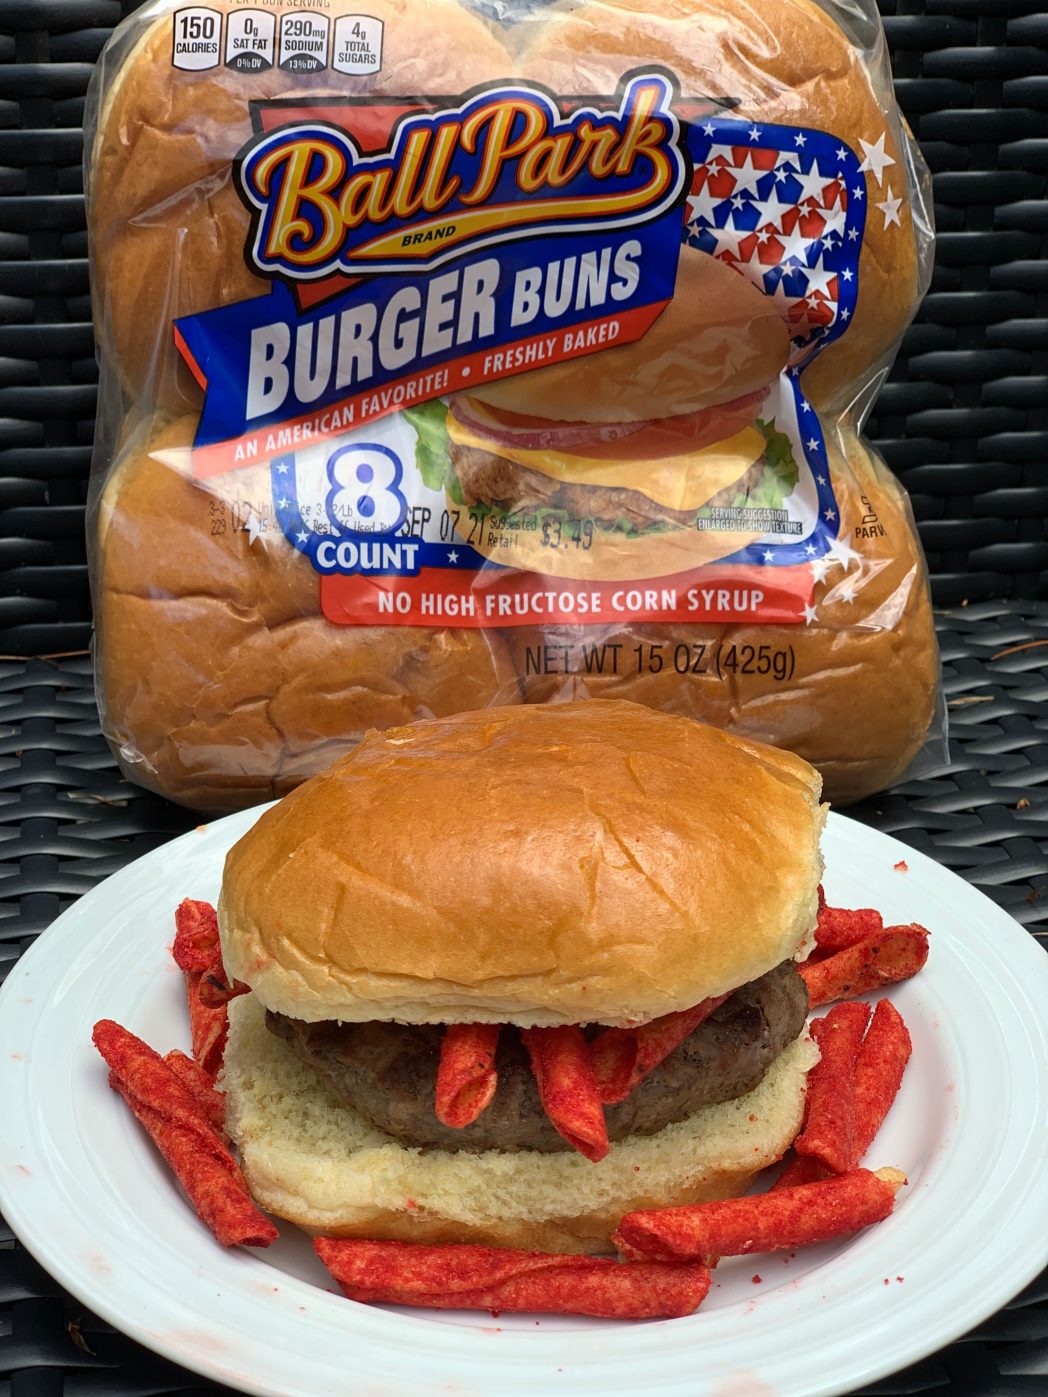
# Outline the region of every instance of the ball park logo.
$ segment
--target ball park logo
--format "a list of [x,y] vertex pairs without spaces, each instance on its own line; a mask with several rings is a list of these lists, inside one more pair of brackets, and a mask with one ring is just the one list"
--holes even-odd
[[253,217],[247,259],[263,275],[301,282],[331,277],[426,271],[466,252],[535,235],[635,226],[655,218],[681,197],[688,176],[679,123],[670,106],[676,90],[668,74],[647,69],[626,76],[611,110],[582,105],[564,115],[550,93],[527,83],[500,83],[476,91],[458,105],[403,101],[386,131],[377,137],[376,120],[380,107],[393,115],[388,101],[346,102],[338,123],[314,118],[300,102],[290,121],[251,140],[236,165],[237,186]]

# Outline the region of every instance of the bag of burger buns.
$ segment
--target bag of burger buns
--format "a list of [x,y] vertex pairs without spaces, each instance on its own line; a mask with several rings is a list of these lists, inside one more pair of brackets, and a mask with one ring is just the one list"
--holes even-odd
[[287,791],[374,729],[488,706],[623,697],[791,749],[820,768],[831,800],[852,801],[896,781],[939,730],[937,655],[924,562],[906,496],[860,434],[865,415],[928,282],[932,243],[926,170],[896,107],[874,0],[598,0],[472,8],[453,0],[212,1],[191,6],[153,0],[121,24],[100,59],[90,97],[86,159],[94,317],[103,377],[89,520],[99,702],[106,734],[128,777],[198,809],[227,810]]

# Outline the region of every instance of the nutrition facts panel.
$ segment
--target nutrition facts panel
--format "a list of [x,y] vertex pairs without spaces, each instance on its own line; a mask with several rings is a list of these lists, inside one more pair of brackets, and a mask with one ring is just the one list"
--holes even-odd
[[315,12],[285,14],[280,19],[280,49],[279,66],[287,72],[316,72],[327,67],[330,21],[327,16]]

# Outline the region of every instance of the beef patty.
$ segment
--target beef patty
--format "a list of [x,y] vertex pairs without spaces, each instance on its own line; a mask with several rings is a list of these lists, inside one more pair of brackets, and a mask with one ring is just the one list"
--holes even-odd
[[[545,1117],[519,1031],[507,1025],[501,1032],[497,1056],[498,1086],[493,1101],[474,1123],[458,1131],[443,1125],[434,1114],[435,1086],[443,1028],[439,1025],[408,1026],[377,1021],[354,1024],[308,1023],[267,1011],[266,1026],[319,1072],[339,1097],[368,1120],[404,1144],[455,1150],[532,1150],[547,1153],[571,1148]],[[808,1009],[807,990],[793,962],[787,962],[738,990],[637,1086],[626,1100],[605,1109],[609,1138],[614,1141],[632,1134],[650,1135],[708,1105],[730,1100],[755,1089],[778,1054],[800,1034]]]

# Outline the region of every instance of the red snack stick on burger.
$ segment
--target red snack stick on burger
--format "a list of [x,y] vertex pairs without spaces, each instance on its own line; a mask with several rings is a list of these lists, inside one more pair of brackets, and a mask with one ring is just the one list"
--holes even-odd
[[185,974],[193,1056],[204,1072],[213,1080],[220,1069],[228,1030],[227,1002],[247,990],[249,986],[228,980],[223,964],[216,908],[204,901],[185,899],[175,911],[176,933],[172,949],[173,958]]
[[220,941],[216,909],[206,901],[185,898],[178,906],[175,913],[175,937],[172,947],[172,957],[185,974],[203,974],[212,968],[216,955],[220,955]]
[[[801,1127],[805,1076],[817,1054],[805,1031],[808,1002],[795,957],[815,929],[821,819],[818,776],[797,757],[629,703],[585,703],[487,710],[370,734],[348,757],[265,813],[227,856],[219,908],[226,971],[253,988],[228,1004],[230,1030],[221,1080],[246,1178],[259,1203],[318,1234],[496,1245],[569,1252],[606,1250],[621,1215],[638,1207],[743,1192],[758,1172],[779,1160]],[[650,1039],[662,1055],[667,1015],[672,1026],[698,1024],[617,1103],[600,1101],[590,1048],[609,1029],[631,1029],[633,1046]],[[772,878],[739,877],[753,855],[755,829]]]
[[591,1043],[590,1050],[601,1101],[610,1105],[624,1100],[643,1079],[686,1039],[728,996],[724,995],[709,999],[689,1010],[666,1016],[633,1029],[607,1029]]
[[460,1129],[472,1123],[492,1101],[497,1085],[495,1057],[500,1031],[498,1024],[453,1024],[446,1027],[441,1044],[440,1061],[436,1079],[435,1112],[439,1121],[452,1128]]
[[199,1217],[222,1245],[268,1246],[278,1236],[276,1228],[254,1205],[238,1165],[202,1107],[171,1068],[145,1042],[109,1019],[96,1023],[92,1039],[109,1068],[109,1083],[122,1097],[148,1133],[184,1189]]
[[810,1031],[820,1050],[820,1060],[809,1076],[804,1128],[793,1144],[798,1155],[814,1157],[833,1173],[842,1174],[856,1164],[855,1087],[856,1062],[871,1012],[869,1005],[861,1002],[848,1002],[836,1006],[829,1014],[810,1025]]
[[874,1173],[860,1169],[831,1178],[750,1197],[672,1208],[635,1212],[623,1218],[614,1240],[630,1249],[629,1255],[643,1254],[665,1261],[688,1261],[774,1251],[818,1244],[861,1229],[890,1215],[898,1189],[907,1181],[901,1171],[885,1168]]
[[469,1245],[424,1246],[391,1241],[338,1240],[319,1236],[313,1243],[317,1253],[349,1299],[364,1303],[388,1303],[450,1309],[477,1309],[495,1312],[566,1313],[618,1319],[675,1318],[695,1312],[711,1286],[709,1270],[701,1264],[669,1265],[651,1261],[623,1265],[612,1259],[540,1253]]
[[578,1026],[567,1025],[553,1028],[526,1029],[522,1035],[531,1060],[543,1108],[557,1131],[576,1149],[593,1162],[603,1159],[610,1148],[600,1095],[586,1041]]
[[806,984],[813,1007],[862,994],[910,978],[922,968],[928,956],[928,931],[916,923],[906,926],[889,927],[819,962],[802,965],[800,973]]

